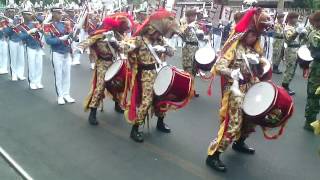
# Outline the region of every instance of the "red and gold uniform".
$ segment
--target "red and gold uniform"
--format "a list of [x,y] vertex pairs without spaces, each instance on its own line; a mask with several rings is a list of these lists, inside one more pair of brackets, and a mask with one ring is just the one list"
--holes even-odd
[[[106,72],[113,62],[115,58],[113,53],[111,47],[115,53],[120,51],[119,47],[116,42],[109,42],[106,39],[106,32],[113,31],[116,41],[122,41],[124,37],[123,33],[129,29],[131,22],[128,15],[123,13],[119,13],[107,18],[103,22],[103,28],[98,30],[94,33],[87,39],[79,44],[78,47],[83,50],[90,46],[90,52],[91,56],[96,62],[90,91],[85,103],[85,111],[91,109],[89,117],[89,123],[93,125],[97,125],[98,123],[96,116],[96,110],[101,104],[105,96],[105,82],[104,78]],[[115,111],[122,113],[123,111],[119,104],[121,100],[121,94],[111,94],[115,103]]]
[[[149,112],[154,112],[158,118],[157,129],[163,132],[169,133],[170,129],[165,125],[163,121],[165,114],[154,108],[153,97],[154,99],[153,87],[157,73],[156,70],[157,61],[150,51],[150,46],[164,46],[164,41],[162,36],[171,37],[174,33],[179,32],[178,25],[175,21],[174,15],[164,10],[160,10],[155,12],[147,19],[144,22],[136,31],[133,38],[126,40],[124,45],[125,53],[128,53],[128,59],[131,64],[132,71],[131,88],[130,87],[131,95],[129,104],[125,114],[128,121],[134,124],[131,133],[131,138],[138,142],[143,142],[143,133],[138,131],[139,126],[143,124],[146,118],[149,114]],[[172,48],[166,47],[164,52],[156,52],[159,57],[167,55],[172,56],[173,52]]]
[[[228,145],[235,141],[233,145],[233,149],[244,153],[252,154],[254,153],[254,149],[248,147],[244,142],[250,133],[254,131],[254,125],[245,120],[243,114],[242,107],[244,96],[250,87],[259,81],[258,78],[250,73],[250,66],[248,66],[244,56],[248,54],[254,54],[259,56],[259,65],[264,66],[265,62],[262,57],[263,51],[260,45],[259,39],[260,33],[264,28],[261,23],[268,20],[268,16],[262,11],[255,9],[250,9],[244,16],[235,27],[235,29],[228,39],[221,52],[222,55],[213,68],[212,72],[215,76],[216,74],[221,76],[222,95],[222,99],[220,111],[220,125],[218,135],[209,145],[208,152],[207,164],[218,171],[225,171],[226,168],[219,158],[219,155],[227,149]],[[239,93],[236,93],[232,87],[235,80],[234,72],[239,71],[243,77],[243,79],[239,81]],[[250,44],[248,39],[254,37]],[[259,19],[260,21],[255,22],[254,19]]]

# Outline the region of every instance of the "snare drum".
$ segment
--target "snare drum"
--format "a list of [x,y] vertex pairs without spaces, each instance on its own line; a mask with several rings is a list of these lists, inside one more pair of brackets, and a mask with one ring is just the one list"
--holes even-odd
[[243,111],[245,115],[245,118],[256,124],[263,126],[261,127],[266,127],[271,128],[278,127],[284,124],[292,115],[294,107],[293,106],[293,101],[291,97],[284,88],[276,86],[273,82],[260,82],[250,87],[244,98],[243,107]]
[[124,91],[125,85],[126,76],[129,70],[125,62],[125,60],[117,60],[109,67],[105,74],[105,79],[106,89],[112,94],[121,93]]
[[160,70],[155,80],[154,86],[153,87],[155,96],[157,101],[164,101],[181,102],[183,101],[190,96],[192,85],[192,80],[190,75],[189,74],[177,69],[177,68],[170,66],[165,66],[160,69]]
[[312,58],[310,50],[307,47],[307,45],[306,47],[305,45],[300,47],[297,54],[298,54],[298,59],[297,61],[299,65],[302,69],[307,69],[309,68],[309,64],[313,61],[313,56]]
[[214,49],[210,47],[205,47],[197,50],[195,54],[195,64],[196,68],[201,70],[204,71],[210,71],[215,62],[216,58],[216,54]]

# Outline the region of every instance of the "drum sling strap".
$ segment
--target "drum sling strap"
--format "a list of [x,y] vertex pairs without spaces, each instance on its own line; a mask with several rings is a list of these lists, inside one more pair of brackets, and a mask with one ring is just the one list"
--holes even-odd
[[151,54],[155,59],[160,67],[159,66],[158,68],[156,64],[156,67],[158,73],[159,68],[161,68],[163,65],[164,64],[154,50],[151,44],[149,44],[144,41],[144,42]]
[[113,56],[112,58],[114,63],[118,58],[118,57],[115,51],[115,50],[111,45],[109,41],[107,41],[107,45],[109,48]]

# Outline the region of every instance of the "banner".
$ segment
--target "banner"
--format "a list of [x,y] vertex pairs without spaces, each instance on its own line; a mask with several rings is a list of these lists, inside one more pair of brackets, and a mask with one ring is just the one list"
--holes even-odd
[[209,19],[213,22],[211,22],[214,27],[217,27],[219,25],[220,17],[222,6],[223,5],[213,4],[212,9],[209,10],[208,15]]

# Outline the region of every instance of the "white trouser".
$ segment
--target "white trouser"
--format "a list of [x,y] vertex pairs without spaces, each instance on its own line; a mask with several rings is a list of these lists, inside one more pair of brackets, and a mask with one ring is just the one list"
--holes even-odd
[[71,61],[72,61],[70,53],[64,54],[53,52],[52,57],[53,64],[54,68],[55,80],[56,89],[58,97],[64,97],[70,95],[70,77],[71,65]]
[[9,41],[10,59],[11,62],[10,63],[12,76],[16,76],[20,78],[23,77],[24,77],[24,69],[25,63],[24,50],[24,46],[21,42],[17,42]]
[[7,41],[6,41],[2,39],[1,41],[0,39],[0,71],[7,71],[8,69],[7,70],[8,66],[8,59],[9,58],[8,54],[9,56],[8,51],[8,45]]
[[80,29],[79,38],[79,42],[81,42],[85,40],[88,36],[88,35],[87,31],[86,33],[84,29]]
[[[73,56],[72,61],[75,62],[79,62],[80,60],[81,54],[78,52],[74,53],[73,52]],[[80,42],[77,42],[73,41],[72,44],[72,51],[75,52],[76,48],[79,43]]]
[[27,58],[29,71],[28,74],[29,83],[32,84],[38,85],[41,84],[42,72],[42,68],[43,56],[44,54],[42,49],[35,49],[27,48]]
[[219,51],[221,47],[221,43],[222,37],[223,36],[219,35],[214,34],[213,36],[214,40],[214,46],[215,52]]

